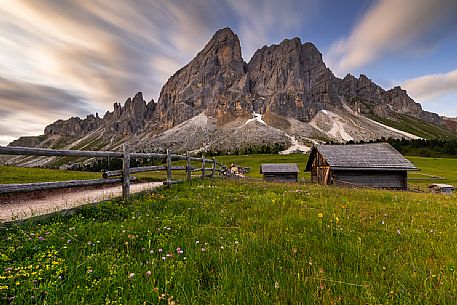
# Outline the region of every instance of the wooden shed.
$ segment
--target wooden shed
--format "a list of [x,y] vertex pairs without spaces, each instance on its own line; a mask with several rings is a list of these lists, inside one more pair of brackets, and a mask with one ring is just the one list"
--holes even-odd
[[388,143],[371,143],[369,144],[345,145],[320,145],[314,146],[311,150],[309,159],[305,171],[311,171],[311,181],[319,184],[330,185],[379,188],[394,189],[407,189],[407,170],[418,170],[410,161],[405,158]]
[[263,176],[264,181],[281,182],[298,182],[298,176],[299,170],[297,164],[285,163],[279,163],[277,164],[261,164],[260,172]]
[[432,184],[429,186],[430,192],[434,193],[451,194],[454,192],[454,186],[446,184]]

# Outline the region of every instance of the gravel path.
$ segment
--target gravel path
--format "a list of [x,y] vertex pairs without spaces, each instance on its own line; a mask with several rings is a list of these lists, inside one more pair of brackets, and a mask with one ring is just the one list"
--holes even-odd
[[[82,205],[101,201],[120,196],[122,195],[122,189],[120,185],[118,186],[111,186],[100,189],[87,189],[81,190],[73,189],[69,191],[64,190],[60,191],[54,191],[37,198],[28,198],[23,196],[19,199],[12,198],[5,202],[0,202],[0,222],[22,219],[40,215],[52,213],[58,211],[69,209]],[[148,183],[139,183],[131,185],[131,193],[139,192],[156,188],[164,184],[161,182],[152,182]]]

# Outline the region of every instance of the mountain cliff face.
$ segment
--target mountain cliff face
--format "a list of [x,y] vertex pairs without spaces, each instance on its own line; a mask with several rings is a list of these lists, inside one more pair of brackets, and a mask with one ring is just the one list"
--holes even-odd
[[168,147],[177,150],[190,150],[199,151],[219,149],[229,151],[233,148],[237,148],[277,144],[281,146],[308,144],[317,141],[331,141],[368,140],[383,137],[412,138],[417,137],[375,121],[394,121],[403,116],[432,124],[438,128],[445,127],[455,131],[455,122],[425,111],[398,86],[386,91],[362,74],[359,78],[349,75],[342,79],[336,77],[325,64],[318,49],[310,42],[302,43],[299,38],[286,39],[277,45],[265,46],[256,51],[249,63],[243,62],[239,39],[229,27],[218,31],[193,60],[169,78],[161,90],[158,102],[145,102],[140,92],[123,104],[115,103],[113,112],[107,112],[101,119],[97,114],[88,116],[84,119],[74,118],[59,120],[45,128],[44,135],[37,137],[22,137],[10,145],[82,149],[117,149],[121,143],[129,142],[136,150],[160,150]]

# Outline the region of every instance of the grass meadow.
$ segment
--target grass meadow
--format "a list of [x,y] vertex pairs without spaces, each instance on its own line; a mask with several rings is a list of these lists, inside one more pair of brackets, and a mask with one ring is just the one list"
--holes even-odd
[[320,187],[307,184],[280,184],[251,181],[213,179],[191,181],[138,196],[128,204],[112,201],[81,208],[71,215],[32,219],[17,223],[3,224],[0,229],[0,302],[7,304],[301,304],[455,304],[457,300],[457,247],[453,246],[457,232],[457,199],[455,195],[449,196],[400,192]]
[[[323,187],[304,183],[288,184],[266,183],[259,180],[197,179],[135,196],[128,204],[114,200],[79,208],[69,215],[59,214],[12,223],[0,223],[0,303],[5,304],[457,304],[457,248],[454,243],[457,232],[457,195],[439,195],[392,191]],[[252,168],[251,177],[259,177],[259,163],[280,162],[296,162],[304,169],[303,156],[256,155],[252,156],[226,156],[217,158],[227,164],[234,163]],[[456,160],[413,157],[412,161],[422,169],[422,173],[443,176],[450,182],[455,181]],[[24,174],[22,180],[9,176],[10,181],[29,182]],[[47,182],[54,171],[40,174]],[[0,170],[0,181],[4,184],[4,170]],[[300,173],[302,179],[307,178],[308,173]]]

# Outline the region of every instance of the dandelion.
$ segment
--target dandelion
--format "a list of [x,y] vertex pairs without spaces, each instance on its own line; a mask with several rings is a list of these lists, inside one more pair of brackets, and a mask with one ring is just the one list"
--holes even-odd
[[318,218],[322,219],[324,216],[322,213],[319,213],[318,216]]
[[130,273],[129,275],[129,279],[132,279],[135,275],[135,273]]

